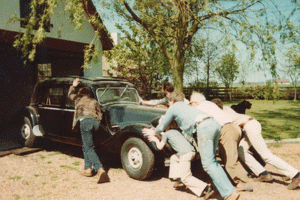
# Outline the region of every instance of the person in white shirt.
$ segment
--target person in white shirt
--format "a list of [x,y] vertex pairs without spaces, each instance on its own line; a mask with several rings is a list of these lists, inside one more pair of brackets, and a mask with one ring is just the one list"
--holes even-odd
[[291,179],[293,181],[288,185],[288,189],[291,190],[297,188],[300,182],[300,175],[299,171],[287,163],[283,160],[272,153],[268,148],[263,138],[261,133],[262,129],[261,124],[255,119],[247,115],[236,113],[234,110],[227,106],[223,106],[222,102],[218,98],[218,101],[212,101],[217,103],[220,108],[222,107],[224,112],[228,114],[231,117],[235,124],[239,125],[245,133],[245,139],[240,142],[239,149],[239,156],[249,167],[258,177],[258,181],[269,180],[273,180],[272,176],[261,166],[260,168],[257,164],[260,164],[256,161],[255,163],[249,155],[248,150],[250,146],[253,146],[254,148],[266,163],[268,163],[272,165]]
[[225,168],[232,180],[236,185],[236,189],[240,191],[246,191],[253,192],[253,187],[250,183],[246,170],[243,167],[238,158],[238,145],[242,137],[242,133],[240,127],[233,123],[232,119],[225,114],[215,103],[206,100],[205,96],[201,93],[193,92],[190,98],[190,104],[196,107],[200,110],[211,115],[215,119],[218,121],[222,128],[219,140],[219,152],[221,159],[225,166]]

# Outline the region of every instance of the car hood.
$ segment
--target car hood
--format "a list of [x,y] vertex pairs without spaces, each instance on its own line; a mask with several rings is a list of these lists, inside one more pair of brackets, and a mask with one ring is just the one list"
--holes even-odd
[[110,120],[111,126],[117,126],[122,129],[123,128],[128,125],[137,124],[146,124],[151,125],[151,122],[155,117],[160,116],[165,114],[167,110],[165,109],[146,106],[144,106],[136,104],[113,104],[106,107],[105,113],[109,116]]

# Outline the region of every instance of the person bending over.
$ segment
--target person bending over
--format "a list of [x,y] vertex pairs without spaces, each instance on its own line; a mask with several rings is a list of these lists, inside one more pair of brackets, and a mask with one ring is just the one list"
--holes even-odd
[[88,177],[93,176],[96,172],[99,177],[97,183],[102,183],[106,181],[106,173],[100,160],[94,149],[93,142],[93,131],[99,129],[101,118],[102,120],[102,115],[101,108],[98,102],[93,98],[93,94],[91,90],[87,87],[77,88],[80,82],[80,78],[76,78],[73,83],[69,90],[68,95],[71,100],[75,101],[75,112],[73,122],[73,130],[78,122],[80,124],[80,128],[82,140],[82,147],[84,158],[84,170],[81,174]]
[[[222,102],[219,100],[215,102],[232,118],[234,122],[241,127],[244,131],[246,136],[244,140],[242,140],[239,146],[239,156],[249,167],[255,174],[259,174],[258,180],[260,181],[264,179],[269,182],[269,180],[274,180],[271,176],[263,167],[259,168],[257,166],[253,166],[253,162],[249,162],[249,156],[248,149],[250,148],[251,144],[257,152],[265,162],[270,164],[277,168],[280,171],[290,178],[293,181],[286,187],[290,190],[297,188],[300,182],[300,175],[299,171],[287,163],[283,160],[272,153],[268,148],[261,134],[262,130],[261,124],[255,119],[247,115],[236,113],[234,110],[227,106],[223,106]],[[257,169],[261,169],[258,172]]]
[[183,131],[191,137],[193,137],[193,133],[196,132],[198,144],[198,147],[202,163],[204,169],[208,174],[211,178],[214,184],[223,198],[227,200],[235,200],[239,198],[240,194],[236,191],[234,187],[231,183],[221,165],[216,161],[215,156],[216,151],[218,143],[220,132],[221,127],[218,122],[209,115],[203,112],[196,108],[184,103],[184,94],[175,91],[170,94],[169,100],[170,106],[166,112],[164,119],[159,123],[155,130],[151,129],[143,129],[144,135],[151,135],[158,134],[164,131],[167,126],[174,120],[175,120],[181,130]]
[[221,131],[219,141],[219,152],[221,159],[225,166],[226,171],[231,178],[235,185],[235,188],[240,191],[246,191],[251,192],[253,191],[253,187],[247,175],[246,171],[243,167],[238,158],[238,145],[242,138],[242,133],[241,129],[238,125],[234,124],[232,119],[222,110],[214,103],[206,100],[205,96],[201,93],[193,92],[190,98],[190,105],[194,106],[200,110],[209,114],[218,121],[221,126]]

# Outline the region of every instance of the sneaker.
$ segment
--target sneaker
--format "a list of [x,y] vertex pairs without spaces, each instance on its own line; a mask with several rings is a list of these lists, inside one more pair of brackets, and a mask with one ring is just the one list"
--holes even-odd
[[300,182],[300,176],[296,177],[298,178],[292,178],[292,182],[288,185],[288,189],[291,190],[293,190],[298,187],[298,186]]
[[235,191],[236,192],[234,192],[229,196],[225,199],[227,200],[235,200],[239,199],[240,195],[240,194]]
[[259,177],[254,179],[254,181],[259,182],[272,182],[273,180],[273,176],[272,178],[271,174],[266,174],[268,175],[259,175]]
[[185,187],[185,186],[182,182],[178,182],[178,181],[174,183],[173,188],[177,189]]
[[206,188],[204,190],[201,196],[203,200],[207,200],[208,199],[213,195],[214,191],[209,183]]
[[94,175],[93,170],[94,169],[89,168],[81,172],[81,175],[88,177],[90,177]]
[[235,187],[236,190],[238,191],[253,192],[253,187],[249,182],[245,182],[239,181],[237,185]]
[[106,180],[106,171],[102,168],[101,168],[97,171],[97,175],[99,178],[97,182],[98,183],[104,183]]

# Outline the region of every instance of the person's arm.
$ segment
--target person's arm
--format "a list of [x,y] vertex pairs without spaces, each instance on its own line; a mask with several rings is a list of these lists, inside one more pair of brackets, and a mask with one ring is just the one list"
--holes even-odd
[[73,101],[74,101],[77,95],[78,90],[77,92],[76,88],[79,84],[80,83],[80,79],[79,78],[75,78],[77,79],[74,79],[72,86],[70,86],[68,93],[68,97]]
[[168,103],[168,99],[166,96],[165,98],[156,100],[151,100],[147,101],[145,100],[141,100],[142,105],[155,106],[157,105],[164,104]]
[[102,112],[100,104],[95,100],[95,107],[96,115],[98,116],[98,120],[101,121],[103,116],[102,117]]
[[164,131],[170,123],[171,123],[175,116],[174,115],[174,110],[176,110],[176,107],[172,106],[167,110],[167,111],[163,119],[162,120],[155,129],[154,132],[156,134],[158,134]]
[[156,143],[156,145],[157,149],[162,150],[164,147],[166,143],[163,141],[159,141],[159,139],[155,136],[149,136],[148,140],[151,142],[152,142],[152,141]]

